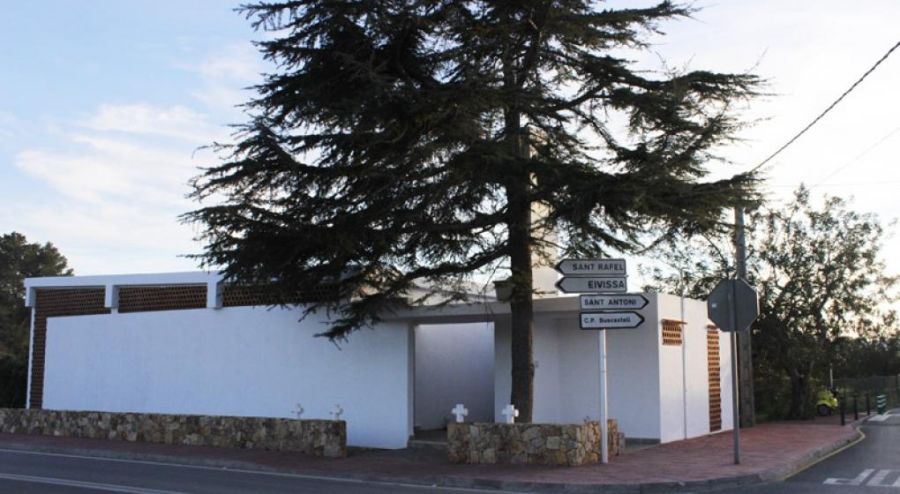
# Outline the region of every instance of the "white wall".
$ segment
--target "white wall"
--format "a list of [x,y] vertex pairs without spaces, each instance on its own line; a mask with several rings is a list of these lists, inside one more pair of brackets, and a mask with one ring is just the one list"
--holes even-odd
[[686,323],[684,328],[686,353],[688,357],[685,362],[686,373],[687,397],[687,438],[696,437],[709,434],[710,430],[709,417],[709,376],[707,330],[708,322],[706,303],[698,300],[684,299],[684,315],[683,319]]
[[[682,299],[676,295],[659,294],[659,319],[672,319],[685,321],[682,346],[672,346],[662,345],[661,332],[659,337],[660,359],[660,395],[661,399],[660,416],[661,429],[660,440],[666,442],[709,434],[709,386],[707,340],[706,333],[708,324],[706,302],[692,299]],[[732,426],[731,409],[730,356],[728,335],[720,332],[720,350],[722,413],[722,430],[730,430]]]
[[325,328],[324,314],[312,314],[299,324],[300,311],[244,307],[216,310],[207,309],[52,318],[48,322],[44,406],[49,409],[200,414],[277,417],[290,417],[298,402],[305,408],[304,418],[330,418],[329,412],[336,403],[344,407],[350,445],[392,448],[406,447],[409,430],[410,331],[406,324],[383,324],[374,330],[361,330],[337,347],[326,339],[312,336]]
[[[706,335],[706,302],[688,299],[681,300],[677,295],[645,294],[650,304],[640,311],[646,322],[637,329],[607,331],[609,416],[618,420],[620,429],[627,437],[653,439],[666,442],[709,434],[708,381]],[[534,420],[541,422],[580,422],[586,417],[596,418],[598,414],[598,381],[597,332],[578,330],[576,312],[571,315],[539,316],[535,321],[535,357],[536,363]],[[503,420],[500,411],[509,401],[511,385],[510,332],[508,319],[495,325],[495,421]],[[728,334],[720,333],[720,352],[723,431],[732,427],[731,413],[730,362]],[[661,335],[662,318],[686,321],[683,346],[663,346]]]
[[[662,345],[662,319],[683,320],[681,309],[681,301],[680,297],[663,294],[657,294],[658,306],[658,318],[656,322],[658,329],[657,344],[659,348],[660,402],[660,442],[667,442],[686,438],[685,431],[685,395],[684,391],[685,375],[684,371],[685,355],[685,346]],[[705,363],[705,356],[697,356],[702,358]],[[684,335],[685,340],[690,336]]]
[[455,404],[463,403],[469,411],[467,420],[475,422],[490,422],[494,420],[494,336],[493,325],[489,323],[473,323],[469,324],[424,325],[415,328],[415,425],[423,429],[434,429],[443,428]]
[[561,358],[566,358],[561,354],[560,343],[563,334],[572,328],[568,327],[558,327],[555,320],[544,318],[536,318],[534,322],[534,361],[535,365],[533,422],[542,423],[562,423],[562,409],[560,395],[561,390],[560,375],[560,368]]
[[647,307],[640,311],[646,322],[636,329],[607,330],[608,411],[610,417],[617,420],[621,432],[631,438],[658,439],[660,435],[660,391],[658,314],[656,304],[656,294],[644,294],[649,301]]
[[[596,332],[582,331],[578,328],[577,312],[567,317],[537,317],[534,323],[534,358],[535,364],[533,421],[540,423],[581,423],[586,416],[595,419],[599,416],[598,389],[597,345]],[[511,334],[508,319],[495,324],[495,378],[494,421],[504,421],[501,411],[510,402],[511,382],[511,355],[510,342]]]
[[599,420],[599,343],[597,331],[579,329],[578,314],[556,320],[559,355],[558,366],[558,401],[560,406],[557,421],[563,423],[581,423],[586,417],[592,420]]
[[732,430],[734,426],[732,399],[733,395],[732,390],[732,363],[730,345],[731,333],[720,332],[720,364],[721,368],[720,379],[721,395],[722,431]]
[[599,419],[599,394],[598,340],[596,332],[579,330],[577,312],[570,315],[538,317],[535,321],[535,400],[534,421],[548,423],[580,423],[586,418]]
[[[595,420],[599,418],[599,369],[598,344],[599,332],[579,329],[577,311],[569,315],[544,316],[535,319],[535,405],[533,418],[535,422],[564,423],[580,423],[586,418]],[[657,365],[657,332],[652,322],[656,319],[653,303],[641,312],[652,323],[633,330],[608,330],[607,335],[609,416],[618,420],[620,429],[629,437],[659,438],[659,376]],[[508,403],[511,386],[510,333],[508,322],[497,324],[495,332],[495,420],[502,421],[500,411]]]

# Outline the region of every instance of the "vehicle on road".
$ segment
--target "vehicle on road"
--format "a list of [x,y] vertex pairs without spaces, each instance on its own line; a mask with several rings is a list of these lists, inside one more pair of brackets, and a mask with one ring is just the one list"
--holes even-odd
[[816,411],[819,416],[829,416],[836,410],[839,405],[838,400],[834,393],[830,390],[824,389],[819,392],[817,396]]

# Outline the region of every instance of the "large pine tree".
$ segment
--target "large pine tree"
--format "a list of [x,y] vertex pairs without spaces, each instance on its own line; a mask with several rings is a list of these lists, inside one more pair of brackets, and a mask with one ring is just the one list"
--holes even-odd
[[[206,265],[220,267],[233,282],[271,285],[281,303],[297,299],[308,287],[336,283],[344,304],[324,301],[340,314],[325,335],[338,339],[372,322],[393,305],[431,287],[444,289],[497,262],[507,263],[512,282],[512,402],[530,422],[533,396],[532,328],[532,257],[553,248],[537,233],[554,227],[561,235],[566,255],[597,255],[638,250],[646,232],[676,233],[704,231],[718,226],[723,208],[745,203],[754,194],[754,176],[742,175],[719,181],[706,180],[712,150],[732,137],[739,124],[730,109],[735,101],[752,97],[760,81],[753,75],[701,71],[653,73],[634,69],[631,62],[615,54],[623,49],[647,49],[645,40],[661,21],[689,15],[688,9],[666,1],[643,9],[601,10],[590,0],[470,1],[448,0],[299,0],[241,6],[255,28],[273,32],[258,48],[278,68],[257,87],[258,97],[247,104],[249,122],[241,127],[222,164],[205,170],[195,183],[195,197],[218,202],[184,215],[201,226],[207,245],[202,257]],[[533,219],[532,206],[538,202],[549,213]]]
[[67,276],[72,274],[72,270],[68,268],[66,259],[52,243],[29,243],[24,235],[16,232],[0,235],[0,407],[25,407],[26,396],[31,310],[25,306],[25,294],[24,279],[30,277],[55,276]]

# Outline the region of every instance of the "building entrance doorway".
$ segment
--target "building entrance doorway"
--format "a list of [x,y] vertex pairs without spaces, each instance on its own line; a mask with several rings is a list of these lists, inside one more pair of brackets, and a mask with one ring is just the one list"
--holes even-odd
[[415,327],[414,431],[416,439],[433,440],[444,440],[447,423],[455,419],[450,411],[459,403],[464,404],[469,412],[466,420],[470,422],[494,422],[494,323],[481,322],[479,323],[421,325]]

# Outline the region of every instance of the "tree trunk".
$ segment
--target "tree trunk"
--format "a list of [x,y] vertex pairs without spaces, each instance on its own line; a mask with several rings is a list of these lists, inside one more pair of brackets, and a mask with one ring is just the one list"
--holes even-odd
[[[530,175],[524,162],[521,167],[516,167],[516,173],[510,173],[506,187],[508,211],[507,223],[510,264],[513,287],[510,301],[511,309],[511,350],[512,376],[511,402],[519,411],[518,422],[531,422],[533,414],[534,381],[533,348],[533,287],[531,231],[531,204],[529,195]],[[513,156],[527,158],[528,143],[526,137],[520,134],[521,126],[518,115],[511,111],[507,118],[508,136]]]
[[806,376],[796,369],[790,369],[791,399],[790,408],[788,414],[788,419],[799,419],[808,418],[806,411],[810,408],[806,402],[809,397],[809,392],[808,387],[809,383],[808,376]]
[[530,174],[527,164],[529,149],[528,136],[523,130],[521,113],[517,96],[517,81],[518,59],[511,45],[503,46],[503,64],[504,88],[509,91],[510,97],[504,116],[504,134],[513,163],[509,170],[506,184],[507,206],[508,248],[513,289],[510,301],[511,315],[511,402],[519,412],[518,422],[532,422],[534,394],[533,335],[533,283],[532,268]]
[[532,422],[532,416],[534,391],[533,386],[534,371],[533,358],[533,323],[532,268],[530,228],[531,216],[530,204],[527,199],[527,182],[519,184],[511,184],[508,188],[510,214],[509,229],[509,249],[513,288],[511,299],[511,340],[512,382],[511,402],[520,413],[518,420],[522,422]]

